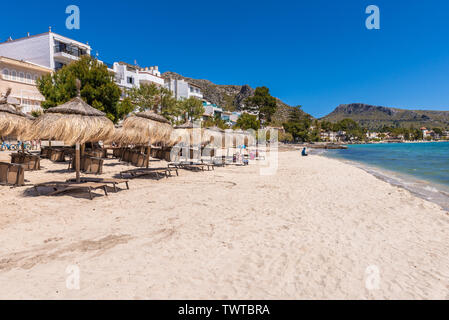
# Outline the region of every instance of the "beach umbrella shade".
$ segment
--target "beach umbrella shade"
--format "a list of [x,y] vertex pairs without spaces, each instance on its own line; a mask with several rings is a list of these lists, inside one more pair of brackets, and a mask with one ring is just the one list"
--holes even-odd
[[18,101],[16,102],[9,96],[11,91],[10,87],[6,93],[6,94],[0,101],[0,136],[13,136],[19,139],[27,139],[30,132],[30,127],[32,122],[32,118],[23,113],[19,111],[14,107],[13,103],[18,103]]
[[150,111],[145,111],[134,114],[125,119],[122,125],[122,128],[117,130],[116,137],[118,143],[146,146],[147,150],[145,162],[147,167],[149,166],[150,150],[151,145],[157,143],[169,143],[170,141],[173,128],[168,120],[162,116]]
[[80,83],[78,79],[77,84],[78,95],[68,102],[58,106],[47,109],[44,114],[34,121],[31,128],[33,139],[40,139],[64,141],[66,145],[76,145],[76,181],[80,183],[80,145],[89,142],[95,142],[107,140],[114,131],[114,124],[108,119],[104,113],[92,107],[82,100],[80,96]]
[[196,125],[190,121],[188,121],[183,124],[175,127],[175,132],[174,136],[179,140],[177,141],[185,144],[196,145],[207,145],[210,141],[207,136],[204,135],[204,129]]
[[225,131],[217,127],[211,127],[205,129],[203,135],[203,139],[207,141],[210,141],[210,144],[214,147],[216,147],[221,148],[225,146]]

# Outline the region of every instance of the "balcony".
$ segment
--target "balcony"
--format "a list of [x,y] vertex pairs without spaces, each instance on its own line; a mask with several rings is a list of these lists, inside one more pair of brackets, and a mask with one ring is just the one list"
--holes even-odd
[[87,50],[75,46],[63,43],[56,43],[54,49],[54,59],[62,63],[69,63],[75,60],[77,60],[82,56],[87,54]]

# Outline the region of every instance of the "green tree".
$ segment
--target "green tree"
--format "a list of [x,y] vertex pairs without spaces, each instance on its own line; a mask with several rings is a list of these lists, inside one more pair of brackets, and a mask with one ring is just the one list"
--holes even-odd
[[257,87],[255,91],[254,96],[245,99],[245,110],[258,114],[259,119],[267,122],[271,122],[272,115],[276,112],[277,104],[276,98],[271,96],[267,87]]
[[202,102],[198,99],[194,97],[190,97],[190,98],[182,100],[181,99],[180,106],[180,111],[181,111],[184,118],[184,120],[196,120],[200,119],[203,115],[205,111]]
[[300,105],[299,105],[295,107],[289,112],[288,121],[295,122],[295,121],[299,121],[303,118],[304,114],[305,113],[301,110],[302,106]]
[[168,89],[164,88],[159,88],[160,102],[160,110],[161,114],[173,123],[177,120],[176,119],[182,115],[182,103],[173,96],[172,92]]
[[161,93],[158,87],[153,83],[151,84],[142,84],[138,87],[134,87],[128,90],[128,95],[133,103],[135,105],[139,107],[140,111],[151,110],[157,113],[161,100]]
[[125,97],[123,100],[118,103],[117,108],[117,119],[122,120],[120,119],[124,119],[124,117],[130,113],[135,110],[135,106],[132,102],[132,101],[129,97]]
[[81,96],[88,104],[97,109],[106,113],[107,117],[115,122],[118,121],[118,110],[117,106],[121,95],[121,90],[115,83],[113,77],[109,72],[106,66],[90,56],[83,56],[77,61],[65,66],[52,74],[46,75],[37,80],[37,87],[45,99],[41,106],[46,109],[62,104],[77,96],[76,79],[81,80]]
[[346,136],[348,140],[352,139],[359,140],[365,140],[366,138],[366,129],[361,128],[354,120],[347,118],[336,123],[335,127],[336,131],[344,131],[346,132]]
[[252,129],[257,131],[260,127],[260,120],[257,119],[257,116],[246,113],[243,113],[238,119],[236,125],[236,127],[241,129],[244,130]]
[[436,127],[436,128],[431,129],[437,134],[441,136],[443,135],[443,130],[440,128]]
[[279,138],[278,136],[279,141],[283,142],[290,143],[294,141],[293,135],[291,133],[285,132],[285,133],[281,131],[279,133]]

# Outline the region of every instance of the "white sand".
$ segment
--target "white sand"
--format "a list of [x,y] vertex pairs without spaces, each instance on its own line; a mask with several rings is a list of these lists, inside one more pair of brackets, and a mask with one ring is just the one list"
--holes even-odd
[[[22,196],[29,187],[15,188],[0,186],[0,298],[105,299],[323,299],[449,298],[449,215],[438,206],[413,196],[407,191],[390,185],[359,169],[338,161],[316,156],[301,159],[298,152],[281,152],[278,174],[271,176],[260,176],[258,166],[217,168],[214,172],[196,173],[181,171],[179,177],[158,181],[139,179],[130,182],[131,190],[124,190],[106,197],[100,195],[90,202],[83,194],[52,197]],[[29,183],[66,179],[74,174],[73,173],[25,172]],[[66,267],[75,264],[80,267],[80,290],[67,290],[66,285]],[[373,279],[368,267],[374,265],[380,270],[378,288],[373,290],[366,289],[366,281]],[[117,161],[109,159],[105,168],[108,177],[126,166],[110,166]],[[52,164],[45,159],[42,165],[51,170],[65,170],[66,164]]]

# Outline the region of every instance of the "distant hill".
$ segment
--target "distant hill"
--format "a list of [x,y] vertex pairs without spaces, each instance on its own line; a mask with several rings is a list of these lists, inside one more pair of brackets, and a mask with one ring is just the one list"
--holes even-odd
[[439,127],[449,129],[449,111],[409,110],[370,105],[359,103],[354,103],[352,104],[343,104],[339,106],[330,114],[322,118],[324,120],[336,122],[346,118],[352,119],[364,127],[370,129],[378,129],[386,125],[388,126],[409,127],[420,127],[424,126],[430,128]]
[[[255,90],[248,85],[217,85],[208,80],[188,78],[174,72],[169,71],[162,74],[162,77],[167,79],[171,78],[172,79],[184,80],[192,83],[200,87],[205,100],[218,105],[229,111],[241,111],[242,109],[244,100],[249,97],[254,95]],[[273,123],[279,125],[287,121],[290,114],[294,108],[281,101],[280,99],[277,99],[278,108],[273,118]]]

